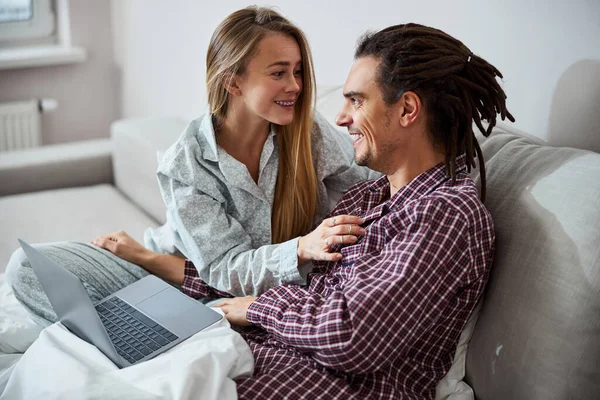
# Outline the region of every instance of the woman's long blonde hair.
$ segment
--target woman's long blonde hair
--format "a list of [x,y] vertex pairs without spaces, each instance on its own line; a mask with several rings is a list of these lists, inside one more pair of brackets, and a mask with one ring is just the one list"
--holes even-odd
[[273,206],[271,238],[273,243],[279,243],[307,233],[311,229],[317,206],[317,178],[312,158],[311,143],[311,134],[313,123],[313,117],[315,82],[311,53],[306,38],[301,30],[278,13],[268,8],[252,6],[237,11],[228,16],[216,29],[211,39],[207,54],[207,75],[206,79],[209,107],[218,124],[224,121],[228,110],[229,94],[226,88],[227,80],[244,74],[246,65],[257,52],[259,42],[270,32],[283,34],[296,40],[300,49],[302,60],[302,90],[295,106],[293,122],[285,126],[276,126],[277,140],[279,152],[279,169]]

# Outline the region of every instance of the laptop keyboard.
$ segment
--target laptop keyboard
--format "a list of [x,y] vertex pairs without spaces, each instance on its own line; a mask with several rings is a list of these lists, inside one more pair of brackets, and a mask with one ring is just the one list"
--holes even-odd
[[120,355],[132,364],[140,360],[146,356],[176,340],[178,337],[145,315],[141,313],[118,297],[113,297],[95,307],[107,332],[119,355]]

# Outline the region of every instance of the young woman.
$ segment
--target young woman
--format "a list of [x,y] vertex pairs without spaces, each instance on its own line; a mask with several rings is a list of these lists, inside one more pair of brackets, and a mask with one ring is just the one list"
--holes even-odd
[[[351,144],[320,116],[313,113],[315,83],[310,51],[304,33],[276,12],[266,8],[250,7],[234,12],[222,22],[212,36],[207,56],[207,85],[209,113],[191,122],[177,142],[168,149],[158,168],[159,183],[167,208],[167,224],[160,228],[148,230],[145,235],[145,248],[123,232],[101,236],[89,244],[71,242],[37,246],[39,250],[81,278],[93,300],[97,301],[150,273],[178,285],[184,282],[186,261],[196,269],[197,276],[212,287],[235,296],[257,295],[281,283],[301,283],[311,267],[311,259],[337,260],[342,255],[328,252],[332,243],[354,243],[363,232],[360,219],[352,216],[340,216],[322,223],[313,232],[308,233],[315,222],[321,220],[328,210],[327,189],[342,192],[358,181],[369,177],[370,170],[354,165]],[[16,296],[40,323],[53,322],[56,317],[23,253],[18,250],[7,266],[7,275]]]

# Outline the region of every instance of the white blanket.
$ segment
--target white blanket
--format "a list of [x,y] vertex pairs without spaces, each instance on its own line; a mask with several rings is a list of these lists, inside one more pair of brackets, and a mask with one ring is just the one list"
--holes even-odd
[[22,354],[38,336],[41,329],[29,317],[26,311],[16,299],[9,287],[5,282],[4,275],[0,273],[0,393],[2,393],[17,361],[21,358]]
[[[253,373],[253,358],[249,347],[240,335],[231,329],[225,319],[206,330],[197,334],[165,353],[153,359],[125,369],[119,369],[96,348],[67,331],[61,324],[55,324],[40,332],[0,279],[0,399],[182,399],[186,398],[205,399],[237,399],[234,377]],[[29,347],[33,343],[22,356],[18,353]]]

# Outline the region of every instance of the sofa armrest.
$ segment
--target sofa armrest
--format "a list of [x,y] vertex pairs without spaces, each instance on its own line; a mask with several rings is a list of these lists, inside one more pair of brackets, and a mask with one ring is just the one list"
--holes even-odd
[[95,139],[63,144],[51,145],[5,153],[0,153],[0,196],[61,188],[92,185],[104,183],[113,183],[112,154],[112,144],[110,139]]

